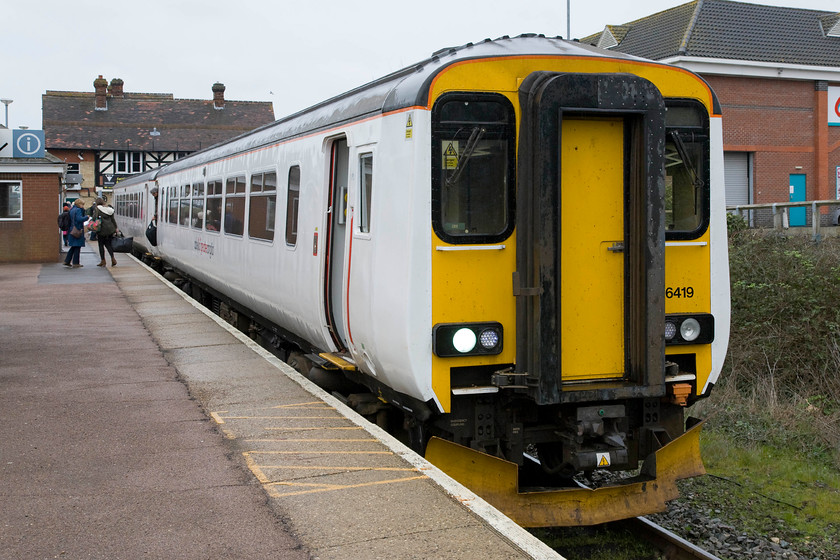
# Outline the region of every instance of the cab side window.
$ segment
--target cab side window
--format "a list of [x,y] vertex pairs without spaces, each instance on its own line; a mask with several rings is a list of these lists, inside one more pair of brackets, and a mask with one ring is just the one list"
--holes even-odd
[[432,174],[433,185],[432,216],[433,228],[438,237],[447,243],[491,243],[503,240],[512,234],[515,172],[515,119],[512,104],[500,94],[486,94],[452,93],[442,97],[433,107]]

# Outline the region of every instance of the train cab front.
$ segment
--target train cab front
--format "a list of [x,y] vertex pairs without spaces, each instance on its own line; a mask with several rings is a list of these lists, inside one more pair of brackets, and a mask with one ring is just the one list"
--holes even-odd
[[[705,395],[716,378],[712,356],[715,328],[710,220],[710,108],[692,94],[676,95],[681,86],[624,73],[532,72],[517,91],[521,122],[513,127],[513,102],[499,94],[442,96],[433,110],[433,148],[434,292],[449,299],[433,299],[433,350],[437,384],[448,386],[448,413],[433,428],[425,456],[523,526],[590,525],[664,510],[666,501],[677,497],[676,480],[704,473],[699,451],[699,425],[686,427],[684,408]],[[599,470],[625,473],[596,488],[581,488],[576,481]]]

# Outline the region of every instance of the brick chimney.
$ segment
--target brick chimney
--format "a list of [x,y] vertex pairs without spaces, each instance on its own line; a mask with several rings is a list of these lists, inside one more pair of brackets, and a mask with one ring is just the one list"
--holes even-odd
[[99,76],[93,83],[95,90],[95,110],[100,111],[107,111],[107,89],[108,83],[101,74]]
[[217,82],[212,85],[214,105],[214,109],[219,110],[224,109],[225,103],[224,95],[225,87],[223,83]]
[[111,97],[119,98],[123,98],[124,96],[123,88],[124,82],[121,78],[115,78],[111,80],[109,88],[109,93]]

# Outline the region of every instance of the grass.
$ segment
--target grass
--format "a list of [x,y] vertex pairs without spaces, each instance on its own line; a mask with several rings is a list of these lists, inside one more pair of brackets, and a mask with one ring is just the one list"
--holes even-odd
[[746,230],[732,218],[730,222],[730,265],[732,305],[732,327],[729,349],[721,379],[709,399],[695,405],[692,415],[709,418],[701,438],[702,453],[709,476],[684,482],[682,492],[686,499],[721,505],[708,512],[754,535],[777,536],[822,558],[840,558],[840,239],[825,239],[817,244],[805,237],[787,237]]
[[717,500],[725,505],[726,517],[753,534],[771,536],[775,530],[786,540],[798,545],[807,544],[816,545],[825,550],[831,549],[835,555],[840,554],[840,472],[831,463],[811,457],[804,457],[795,451],[762,444],[739,446],[726,434],[711,430],[702,435],[701,446],[708,474],[723,491]]

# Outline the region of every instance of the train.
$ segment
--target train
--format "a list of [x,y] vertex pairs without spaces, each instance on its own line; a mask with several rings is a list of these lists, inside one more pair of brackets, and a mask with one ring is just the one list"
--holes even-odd
[[[685,408],[708,396],[719,378],[729,339],[730,305],[720,103],[706,81],[688,70],[554,37],[527,33],[442,49],[425,60],[225,142],[115,184],[112,200],[120,227],[140,257],[179,276],[197,299],[264,343],[311,379],[359,388],[349,401],[362,413],[401,424],[410,446],[524,527],[590,525],[660,511],[679,493],[675,481],[704,473],[699,447],[700,421],[687,416]],[[156,226],[156,238],[144,235],[150,224]]]

